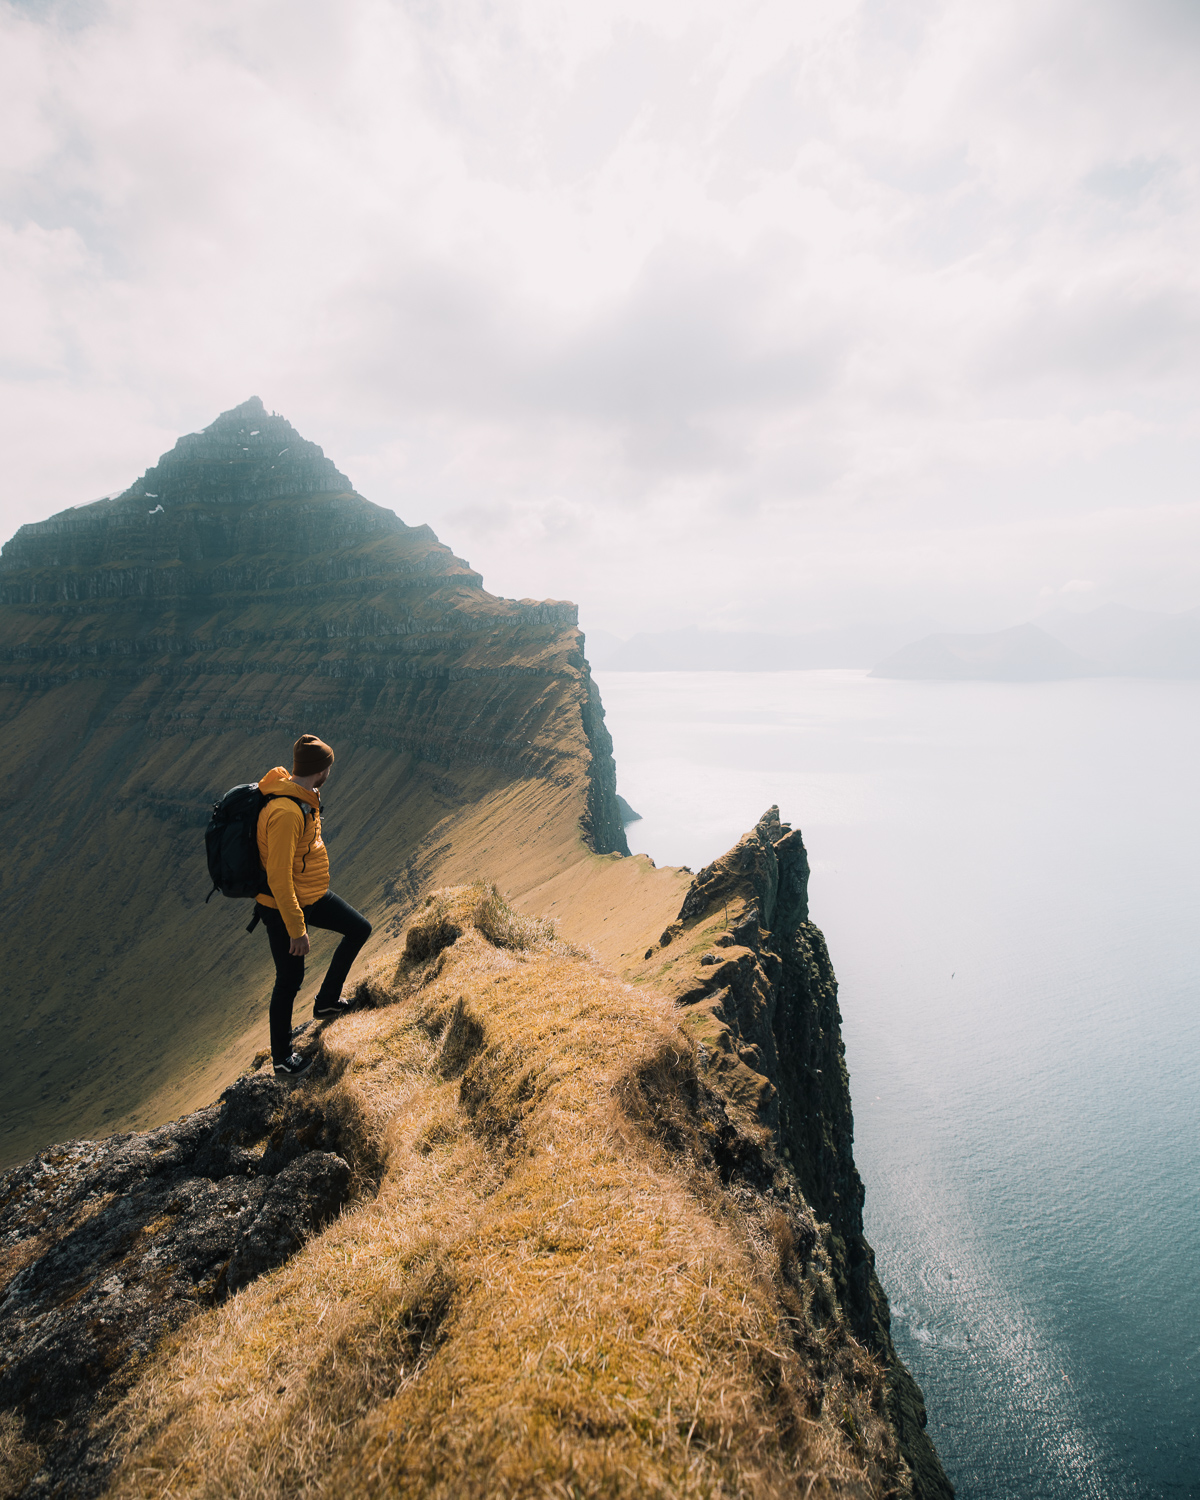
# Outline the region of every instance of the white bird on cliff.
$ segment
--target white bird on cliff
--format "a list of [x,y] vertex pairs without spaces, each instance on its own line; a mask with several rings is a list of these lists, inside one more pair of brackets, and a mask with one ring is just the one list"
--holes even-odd
[[161,503],[147,513],[151,515],[162,513],[165,513],[164,508]]

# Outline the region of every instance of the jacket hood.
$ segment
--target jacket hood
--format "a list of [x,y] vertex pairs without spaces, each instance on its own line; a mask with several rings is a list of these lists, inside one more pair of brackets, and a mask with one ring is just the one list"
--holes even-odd
[[306,802],[315,809],[320,809],[320,800],[319,793],[308,789],[292,781],[290,774],[284,766],[277,766],[268,772],[258,783],[260,791],[266,796],[283,794]]

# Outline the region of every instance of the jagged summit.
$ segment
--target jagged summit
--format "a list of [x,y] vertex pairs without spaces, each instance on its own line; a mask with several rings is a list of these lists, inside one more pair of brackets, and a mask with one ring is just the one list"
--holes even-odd
[[[212,562],[233,557],[305,555],[338,551],[386,531],[438,544],[427,527],[409,528],[391,512],[364,500],[318,445],[304,439],[284,417],[269,413],[256,395],[220,415],[200,432],[181,436],[172,449],[120,494],[58,512],[45,520],[23,525],[0,551],[0,574],[6,575],[4,602],[35,604],[53,597],[64,599],[133,592],[175,595],[209,589],[200,576]],[[63,570],[86,569],[91,577],[64,574]],[[455,571],[466,574],[467,565],[454,558]]]
[[354,487],[317,445],[304,439],[284,417],[267,411],[259,397],[255,396],[221,414],[202,431],[180,437],[173,448],[118,498],[155,501],[164,507],[201,501],[227,504],[250,503],[279,497],[351,492]]
[[361,500],[350,482],[316,444],[305,440],[284,417],[268,412],[256,395],[219,416],[200,432],[181,436],[171,450],[122,493],[56,513],[44,521],[24,524],[0,552],[0,572],[9,573],[28,567],[129,561],[140,554],[160,560],[194,561],[204,553],[246,550],[247,536],[231,528],[229,514],[212,525],[214,508],[240,518],[274,501],[342,497],[353,502],[360,516],[370,514],[372,530],[405,531],[404,524],[391,513]]
[[[285,418],[267,411],[257,396],[223,413],[200,432],[185,435],[124,492],[22,526],[0,551],[4,603],[30,605],[120,597],[174,597],[312,586],[350,577],[433,571],[478,588],[483,580],[441,544],[427,526],[409,527],[391,511],[365,500],[317,445],[302,438]],[[390,548],[377,545],[386,536],[394,539]]]

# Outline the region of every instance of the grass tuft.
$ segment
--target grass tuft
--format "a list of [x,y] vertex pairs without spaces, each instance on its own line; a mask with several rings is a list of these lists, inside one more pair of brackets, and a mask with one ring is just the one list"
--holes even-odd
[[480,897],[473,911],[473,923],[488,941],[501,948],[520,951],[549,947],[557,943],[557,927],[552,919],[527,916],[518,913],[506,903],[494,884],[482,885]]
[[0,1412],[0,1500],[15,1500],[22,1492],[41,1466],[42,1456],[40,1447],[25,1440],[23,1422],[13,1411]]

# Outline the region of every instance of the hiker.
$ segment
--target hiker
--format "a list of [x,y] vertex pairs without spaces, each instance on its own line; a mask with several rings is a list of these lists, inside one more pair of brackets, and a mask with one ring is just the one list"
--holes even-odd
[[328,778],[335,756],[331,748],[316,736],[304,734],[295,743],[291,775],[281,766],[274,768],[259,782],[259,790],[269,799],[259,815],[257,833],[259,854],[266,872],[269,891],[257,894],[258,914],[266,927],[277,974],[269,1012],[271,1049],[275,1075],[297,1078],[312,1062],[291,1049],[292,1004],[303,983],[310,927],[334,931],[342,935],[316,997],[313,1015],[319,1021],[332,1020],[354,1008],[341,992],[351,965],[372,932],[371,922],[329,889],[329,858],[322,835],[320,788]]

